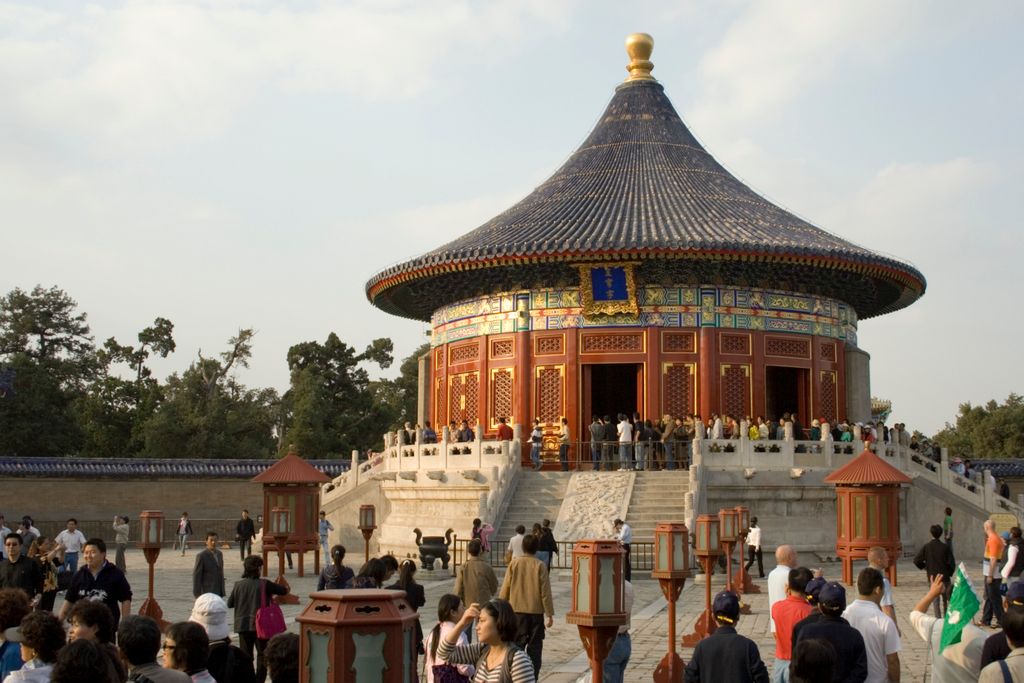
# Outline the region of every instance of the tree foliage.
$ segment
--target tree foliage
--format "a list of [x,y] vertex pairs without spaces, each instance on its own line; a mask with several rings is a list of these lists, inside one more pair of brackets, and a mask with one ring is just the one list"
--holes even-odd
[[1024,397],[1012,392],[1002,405],[991,399],[983,406],[973,406],[969,403],[960,404],[955,424],[946,423],[945,428],[935,435],[933,440],[936,445],[949,449],[951,455],[965,456],[975,458],[999,458],[1024,457]]
[[332,332],[324,342],[303,342],[290,348],[286,358],[291,386],[283,398],[273,388],[248,388],[238,378],[252,357],[255,331],[244,327],[228,340],[223,350],[210,354],[199,350],[188,368],[161,381],[153,373],[150,361],[175,353],[174,323],[159,316],[129,344],[112,337],[96,346],[87,318],[73,298],[59,288],[37,286],[30,291],[15,289],[0,299],[0,449],[0,456],[44,456],[234,458],[271,457],[294,442],[306,457],[334,457],[379,444],[382,433],[416,416],[417,362],[425,347],[404,360],[397,379],[371,378],[368,367],[389,368],[394,360],[391,339],[375,339],[359,354]]
[[375,339],[360,355],[331,332],[324,343],[310,341],[294,345],[288,350],[287,361],[291,376],[291,387],[284,398],[288,419],[282,446],[293,445],[307,457],[335,457],[348,454],[353,450],[361,450],[380,440],[380,436],[389,426],[391,416],[387,406],[375,400],[368,372],[361,364],[374,363],[384,370],[392,364],[393,345],[390,339]]

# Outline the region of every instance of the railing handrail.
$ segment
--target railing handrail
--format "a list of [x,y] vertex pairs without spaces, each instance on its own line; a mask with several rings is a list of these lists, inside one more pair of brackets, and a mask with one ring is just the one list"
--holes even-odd
[[[654,544],[653,540],[635,539],[630,545],[631,569],[643,571],[653,569],[653,560]],[[493,567],[506,567],[505,555],[508,545],[508,540],[490,540],[489,545],[489,550],[481,552],[481,556]],[[552,569],[571,569],[573,547],[577,541],[556,541],[558,552],[554,554],[550,565]],[[464,563],[468,554],[466,547],[471,539],[453,537],[450,554],[454,573],[458,566]]]

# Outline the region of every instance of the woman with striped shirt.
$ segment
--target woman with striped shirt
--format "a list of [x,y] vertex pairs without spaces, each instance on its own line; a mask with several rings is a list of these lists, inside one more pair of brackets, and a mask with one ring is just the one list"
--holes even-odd
[[[529,656],[514,644],[517,627],[516,615],[507,600],[493,599],[481,607],[477,602],[467,608],[454,628],[447,632],[442,639],[437,652],[437,659],[453,664],[473,664],[476,668],[472,681],[476,683],[536,683],[535,673]],[[467,629],[474,619],[478,619],[476,630],[478,642],[470,645],[456,645],[460,635]]]

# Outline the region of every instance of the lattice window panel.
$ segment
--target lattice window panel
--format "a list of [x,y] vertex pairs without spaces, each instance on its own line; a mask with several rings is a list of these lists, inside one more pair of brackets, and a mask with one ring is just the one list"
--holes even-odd
[[536,341],[536,355],[559,355],[564,353],[563,337],[561,335],[540,337]]
[[837,399],[837,389],[836,374],[833,372],[821,372],[821,404],[820,409],[821,415],[831,424],[835,424],[838,412]]
[[674,417],[687,415],[693,412],[692,400],[693,392],[692,377],[689,366],[676,364],[666,367],[663,380],[664,394],[664,412]]
[[491,358],[511,358],[514,354],[514,342],[510,339],[501,339],[499,340],[492,340],[491,345]]
[[821,357],[825,360],[835,362],[836,360],[836,345],[833,343],[821,343],[820,349]]
[[491,393],[492,399],[492,423],[496,423],[498,418],[505,417],[511,419],[513,415],[513,373],[509,370],[496,370],[492,375]]
[[765,351],[766,355],[808,359],[810,356],[810,340],[802,339],[781,338],[775,337],[768,337],[765,341]]
[[445,365],[444,360],[445,358],[444,353],[444,349],[442,348],[436,350],[435,355],[435,369],[442,369]]
[[479,390],[478,378],[476,373],[466,373],[453,376],[450,381],[449,398],[449,421],[460,422],[465,419],[471,427],[476,425]]
[[750,390],[748,369],[742,365],[728,365],[722,366],[721,381],[720,385],[722,412],[739,420],[749,413],[749,403]]
[[608,352],[641,352],[643,348],[642,336],[638,334],[628,335],[588,335],[583,337],[583,353]]
[[464,376],[463,392],[465,399],[462,414],[462,419],[466,420],[471,428],[478,423],[478,417],[479,379],[477,373],[471,373]]
[[696,352],[695,343],[695,335],[691,334],[665,334],[663,341],[663,352],[690,353]]
[[443,378],[437,378],[435,385],[435,395],[434,418],[434,423],[439,433],[442,425],[448,422],[445,398],[444,382]]
[[722,334],[720,338],[720,348],[722,353],[731,354],[750,355],[750,339],[749,335]]
[[478,356],[478,346],[475,344],[466,344],[450,348],[449,355],[450,364],[454,364],[476,360]]
[[539,368],[537,382],[537,394],[538,416],[542,423],[553,424],[560,422],[562,414],[562,374],[558,368]]

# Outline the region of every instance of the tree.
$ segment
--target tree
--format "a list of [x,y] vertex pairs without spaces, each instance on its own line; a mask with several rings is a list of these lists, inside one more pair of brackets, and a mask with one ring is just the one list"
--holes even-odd
[[949,449],[951,455],[983,458],[1024,457],[1024,397],[1012,392],[1002,406],[992,399],[982,407],[965,403],[960,405],[955,424],[946,423],[945,428],[933,437],[935,445]]
[[96,375],[98,363],[86,314],[77,311],[78,303],[57,286],[46,289],[38,285],[30,292],[15,288],[0,300],[0,363],[9,382],[0,401],[0,455],[16,456],[55,456],[77,453],[81,445],[82,437],[74,409],[75,402],[83,396],[86,384]]
[[[77,406],[79,420],[84,437],[82,455],[95,457],[131,457],[141,453],[145,445],[142,430],[163,399],[162,388],[146,363],[152,353],[165,358],[177,348],[173,336],[173,323],[164,318],[156,318],[153,325],[142,330],[137,336],[139,343],[137,347],[119,344],[112,336],[97,353],[100,371]],[[113,371],[118,364],[126,364],[131,371],[132,379],[125,379]]]
[[424,343],[402,361],[398,377],[392,380],[382,379],[370,384],[376,402],[382,404],[382,410],[391,413],[392,417],[389,424],[391,430],[397,429],[403,426],[405,422],[417,423],[417,406],[419,386],[419,359],[431,349],[429,343]]
[[302,454],[310,458],[345,455],[354,450],[361,450],[378,441],[390,424],[391,415],[386,405],[376,400],[367,371],[359,365],[365,362],[372,362],[383,368],[389,367],[392,361],[393,344],[389,339],[375,339],[360,355],[331,332],[324,343],[304,342],[293,346],[288,350],[287,359],[291,376],[291,386],[285,397],[285,409],[288,415],[287,426],[282,444],[294,444]]
[[253,329],[243,329],[228,341],[229,349],[215,358],[205,358],[200,350],[197,360],[179,376],[176,372],[169,377],[164,390],[165,398],[143,429],[146,456],[168,458],[247,458],[270,457],[275,451],[274,431],[280,400],[274,389],[247,389],[231,373],[236,367],[247,367],[252,350]]

